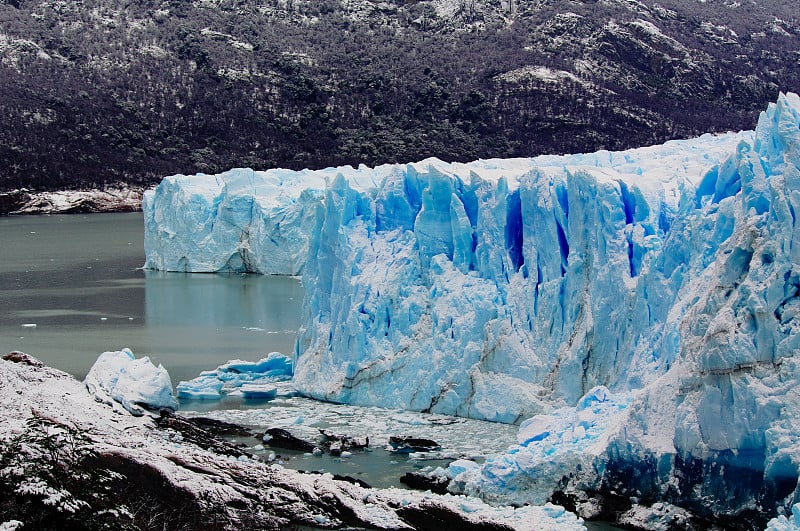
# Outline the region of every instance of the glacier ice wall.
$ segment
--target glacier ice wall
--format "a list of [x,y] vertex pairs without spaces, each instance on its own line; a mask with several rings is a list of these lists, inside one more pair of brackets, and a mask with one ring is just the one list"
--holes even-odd
[[[532,503],[551,497],[556,489],[614,493],[647,502],[668,501],[733,528],[761,528],[776,507],[786,510],[799,500],[798,475],[800,468],[800,378],[798,316],[800,309],[800,229],[795,216],[800,203],[800,98],[789,93],[761,115],[753,139],[743,139],[729,156],[710,169],[692,190],[685,188],[680,207],[659,247],[646,253],[628,320],[639,323],[630,357],[613,352],[628,370],[628,383],[608,382],[618,393],[591,415],[582,408],[558,410],[522,423],[520,445],[460,479],[465,490],[499,502]],[[617,338],[624,328],[610,332]]]
[[[295,383],[303,393],[326,400],[401,407],[512,423],[558,405],[572,404],[589,389],[600,384],[614,389],[637,387],[668,368],[679,354],[681,309],[675,306],[678,293],[691,280],[683,273],[697,242],[683,239],[679,250],[662,252],[676,227],[681,231],[680,212],[695,206],[695,188],[709,180],[739,143],[752,137],[747,134],[712,136],[625,152],[474,163],[466,168],[437,164],[396,167],[375,190],[356,191],[345,178],[336,179],[327,188],[310,244],[304,279],[307,296],[297,347]],[[702,241],[712,250],[716,241]]]
[[[195,271],[251,271],[294,274],[302,270],[306,296],[295,356],[295,386],[306,395],[332,401],[400,407],[507,422],[565,410],[598,385],[625,398],[625,410],[591,446],[591,454],[554,468],[586,488],[620,489],[704,511],[704,500],[713,499],[718,514],[800,500],[795,492],[800,458],[800,366],[795,356],[799,347],[800,243],[800,97],[787,93],[761,114],[755,132],[703,137],[630,151],[451,164],[432,159],[413,164],[298,172],[235,170],[219,176],[169,177],[145,199],[147,267]],[[521,461],[517,450],[513,477],[473,485],[502,497],[505,488],[535,477],[535,460]]]
[[145,193],[143,199],[146,262],[144,268],[167,271],[190,272],[252,272],[266,274],[296,275],[301,272],[307,256],[309,239],[315,224],[316,211],[323,197],[327,180],[344,172],[355,189],[369,189],[388,167],[362,168],[333,168],[316,171],[306,170],[299,172],[277,169],[261,172],[250,169],[234,169],[218,175],[177,175],[164,178],[158,187]]

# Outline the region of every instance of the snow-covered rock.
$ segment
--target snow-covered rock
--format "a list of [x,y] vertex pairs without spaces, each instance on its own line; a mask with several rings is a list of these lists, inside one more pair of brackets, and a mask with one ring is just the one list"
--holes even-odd
[[[541,507],[492,507],[478,499],[461,496],[438,496],[410,491],[366,489],[322,475],[303,474],[251,458],[236,446],[219,442],[211,446],[224,450],[223,454],[203,448],[183,437],[178,427],[188,423],[178,417],[132,416],[95,399],[83,385],[67,374],[42,365],[38,360],[15,353],[12,361],[0,358],[0,486],[4,494],[4,525],[10,529],[42,527],[84,528],[103,523],[105,528],[158,528],[283,529],[295,527],[409,530],[432,511],[453,527],[481,525],[491,529],[546,530],[584,530],[583,521],[560,507],[549,504]],[[65,480],[58,482],[53,474],[61,474]],[[103,482],[89,483],[93,477]]]
[[137,359],[130,349],[125,348],[120,351],[105,352],[100,355],[85,377],[84,383],[89,392],[99,401],[110,405],[119,404],[134,415],[142,415],[148,410],[168,409],[174,411],[179,407],[173,392],[171,380],[167,371],[162,365],[155,367],[147,356]]
[[23,189],[0,193],[0,215],[86,213],[109,212],[128,212],[141,210],[141,204],[144,191],[141,187],[118,186],[103,189],[83,190],[71,190],[40,192],[34,192]]

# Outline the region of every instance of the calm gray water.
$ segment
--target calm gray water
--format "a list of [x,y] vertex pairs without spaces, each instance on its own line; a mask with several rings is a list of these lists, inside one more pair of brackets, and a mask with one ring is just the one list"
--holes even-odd
[[299,322],[303,291],[299,279],[254,275],[218,275],[148,272],[139,269],[144,262],[142,213],[0,217],[0,354],[19,349],[82,379],[98,355],[105,351],[129,347],[137,357],[146,355],[167,368],[174,384],[235,358],[256,360],[274,350],[291,355]]

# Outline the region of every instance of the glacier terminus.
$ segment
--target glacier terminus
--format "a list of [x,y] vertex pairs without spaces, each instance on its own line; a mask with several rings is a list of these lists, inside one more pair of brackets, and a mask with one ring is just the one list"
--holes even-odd
[[762,112],[754,131],[712,135],[626,151],[456,163],[430,159],[411,164],[301,171],[234,169],[220,175],[170,176],[144,197],[146,267],[174,271],[302,275],[306,296],[293,361],[295,386],[302,395],[333,402],[394,407],[521,424],[518,445],[480,465],[438,471],[453,480],[451,488],[503,503],[540,504],[556,499],[585,516],[598,516],[604,493],[645,504],[661,503],[674,521],[685,510],[728,526],[794,525],[791,507],[800,500],[800,220],[800,96],[787,92]]

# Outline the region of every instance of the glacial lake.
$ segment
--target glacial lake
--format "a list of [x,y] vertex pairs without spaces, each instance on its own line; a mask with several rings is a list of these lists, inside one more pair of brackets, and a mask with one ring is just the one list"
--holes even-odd
[[81,379],[102,352],[129,347],[137,357],[146,356],[167,368],[174,383],[197,376],[201,370],[212,369],[230,359],[257,360],[272,351],[292,355],[304,292],[299,279],[273,276],[193,274],[144,271],[143,217],[141,213],[103,214],[1,217],[0,225],[0,351],[22,350]]

